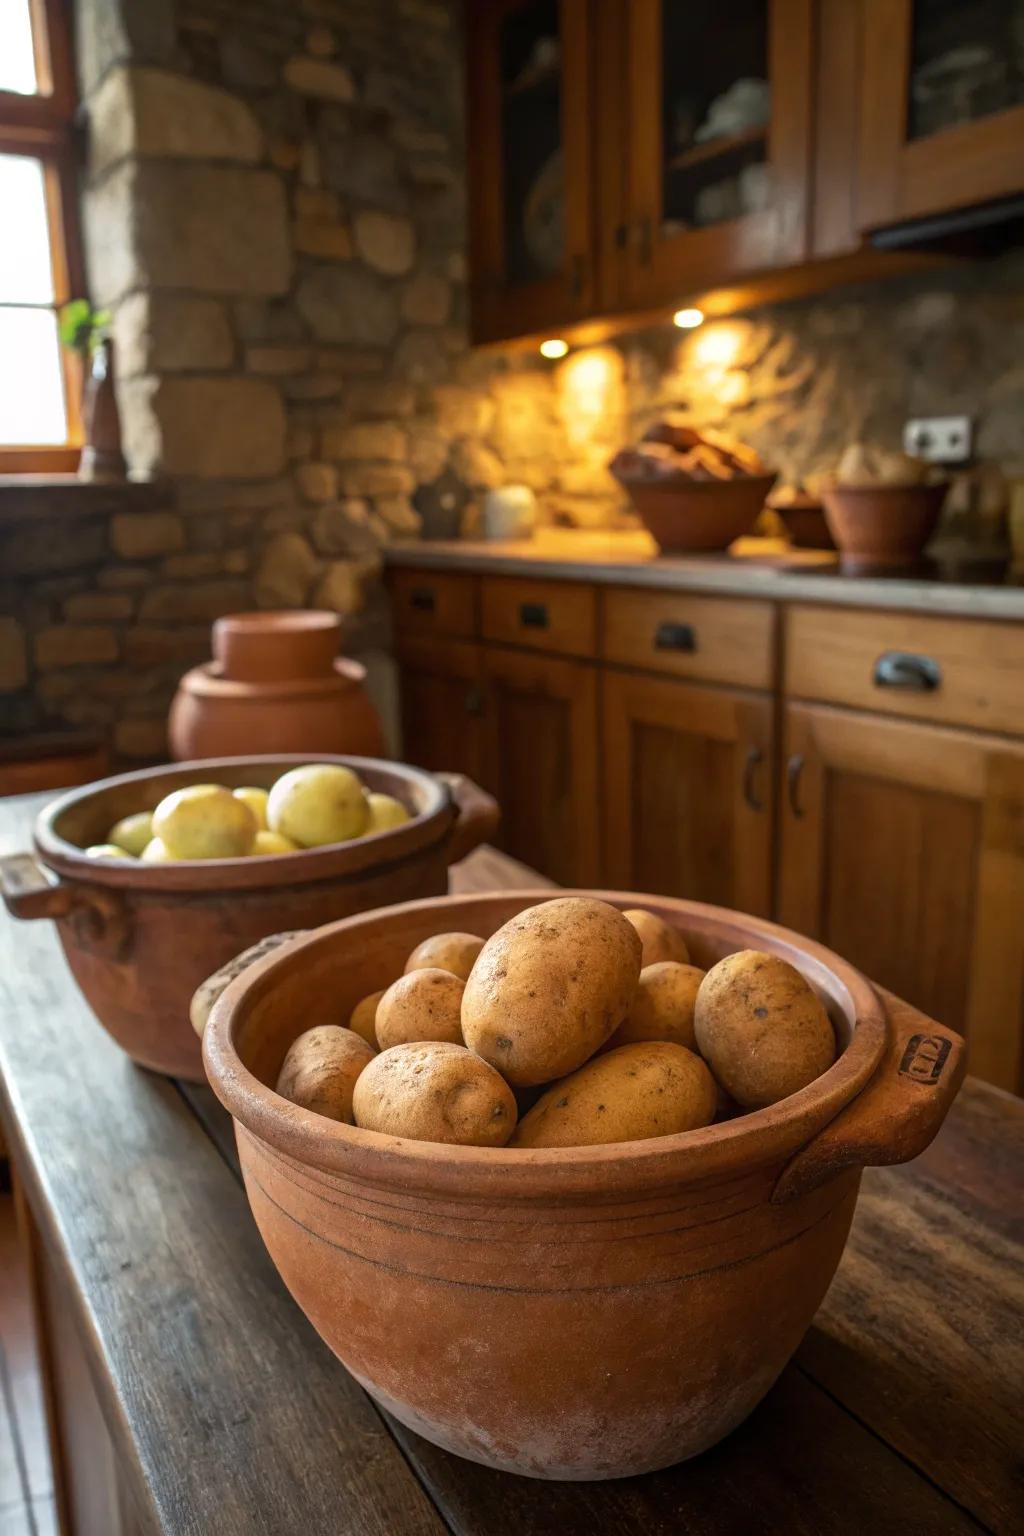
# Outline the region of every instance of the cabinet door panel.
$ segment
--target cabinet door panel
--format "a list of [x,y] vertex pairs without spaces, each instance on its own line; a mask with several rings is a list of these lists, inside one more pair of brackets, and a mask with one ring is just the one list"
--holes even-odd
[[479,646],[464,642],[422,640],[401,642],[397,651],[400,673],[402,749],[406,761],[431,771],[461,772],[480,783],[483,773],[482,732],[481,714],[483,705]]
[[993,737],[813,706],[789,705],[786,711],[787,792],[782,799],[779,916],[784,924],[825,942],[875,980],[969,1038],[971,1071],[1014,1091],[1020,1086],[1024,1016],[1024,747]]
[[609,880],[618,887],[707,901],[766,916],[770,911],[772,705],[762,696],[607,671],[603,681],[606,844]]
[[483,653],[486,700],[485,783],[501,806],[500,846],[561,885],[591,885],[599,879],[596,764],[598,755],[595,670],[586,664],[486,648]]

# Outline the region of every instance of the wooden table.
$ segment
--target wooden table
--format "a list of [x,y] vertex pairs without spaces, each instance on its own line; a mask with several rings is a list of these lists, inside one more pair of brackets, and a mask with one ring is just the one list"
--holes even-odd
[[[1024,1442],[1020,1190],[1024,1105],[1004,1093],[969,1081],[934,1146],[910,1168],[867,1171],[849,1246],[830,1293],[794,1361],[761,1406],[727,1441],[695,1461],[653,1476],[605,1484],[547,1484],[493,1472],[440,1451],[382,1415],[319,1340],[284,1289],[260,1241],[241,1188],[230,1125],[210,1093],[137,1071],[98,1027],[68,974],[51,924],[0,921],[0,1110],[30,1214],[65,1526],[77,1536],[132,1536],[139,1531],[201,1536],[485,1536],[575,1533],[648,1536],[773,1533],[946,1533],[1024,1530],[1024,1503],[1014,1465]],[[524,884],[523,867],[483,849],[455,872],[459,890]],[[0,853],[23,847],[43,795],[0,802]]]

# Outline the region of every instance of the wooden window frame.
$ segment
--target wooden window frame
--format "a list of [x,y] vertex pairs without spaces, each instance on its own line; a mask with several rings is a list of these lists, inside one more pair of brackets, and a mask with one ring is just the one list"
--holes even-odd
[[[77,101],[71,46],[70,18],[65,0],[29,0],[38,90],[33,96],[0,90],[0,153],[26,156],[40,161],[43,168],[55,310],[84,291],[84,275],[78,226],[76,162],[72,125]],[[61,355],[68,437],[65,445],[0,445],[0,474],[72,473],[77,469],[83,438],[79,405],[83,374],[79,358],[61,347]]]

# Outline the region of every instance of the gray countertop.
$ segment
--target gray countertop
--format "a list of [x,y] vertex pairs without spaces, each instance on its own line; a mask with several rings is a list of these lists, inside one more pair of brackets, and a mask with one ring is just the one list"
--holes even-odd
[[592,534],[543,532],[533,541],[487,543],[482,541],[414,542],[392,545],[385,555],[389,566],[582,581],[603,585],[625,585],[790,601],[833,603],[839,605],[1002,620],[1024,620],[1024,585],[996,585],[907,577],[852,576],[836,574],[832,557],[792,551],[783,556],[770,541],[762,541],[767,553],[673,557],[659,557],[644,535],[627,533]]

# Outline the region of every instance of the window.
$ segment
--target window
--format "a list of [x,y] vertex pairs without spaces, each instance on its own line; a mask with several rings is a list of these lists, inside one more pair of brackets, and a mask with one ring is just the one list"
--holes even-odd
[[75,100],[65,0],[0,0],[0,473],[72,471],[76,466],[81,438],[78,405],[80,369],[58,345],[57,310],[81,289],[81,267],[76,235],[71,123]]

